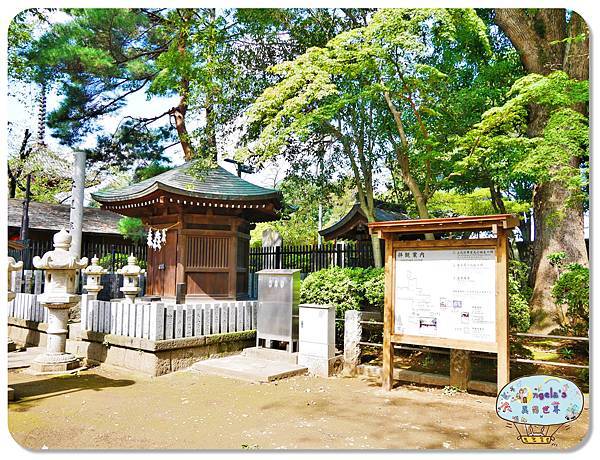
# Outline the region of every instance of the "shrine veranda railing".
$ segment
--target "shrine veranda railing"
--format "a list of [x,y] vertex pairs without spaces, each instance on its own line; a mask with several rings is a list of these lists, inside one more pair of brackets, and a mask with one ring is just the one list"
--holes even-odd
[[161,302],[137,302],[133,304],[126,302],[88,300],[84,293],[81,304],[81,328],[85,330],[101,333],[148,339],[153,341],[205,336],[253,330],[256,326],[257,301],[237,301],[209,302],[193,304],[169,304]]

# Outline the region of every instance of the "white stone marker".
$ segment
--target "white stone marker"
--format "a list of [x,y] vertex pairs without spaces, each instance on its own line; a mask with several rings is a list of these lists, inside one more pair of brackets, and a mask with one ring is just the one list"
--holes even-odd
[[140,291],[138,284],[140,274],[145,273],[145,270],[141,269],[137,264],[137,259],[132,253],[128,258],[127,264],[117,271],[117,274],[123,275],[124,279],[123,287],[119,288],[121,292],[123,292],[127,302],[134,303],[136,297]]
[[89,300],[97,300],[98,293],[103,289],[103,285],[99,283],[101,283],[101,276],[107,273],[107,270],[97,264],[99,260],[96,255],[91,259],[91,264],[83,271],[86,275],[86,284],[82,287],[87,291]]
[[[13,257],[8,257],[8,268],[7,272],[8,276],[8,303],[14,300],[17,294],[11,290],[11,279],[13,271],[20,271],[23,266],[23,261],[15,262]],[[16,345],[9,336],[8,341],[8,352],[14,351],[16,349]]]
[[299,308],[299,344],[298,365],[302,366],[306,366],[311,374],[324,377],[328,377],[332,374],[333,366],[335,359],[335,307],[331,305],[301,304]]
[[79,302],[80,296],[75,294],[75,282],[77,270],[84,269],[88,263],[87,258],[77,259],[69,253],[72,237],[67,231],[63,229],[53,236],[54,250],[47,252],[41,258],[37,256],[32,260],[35,268],[45,270],[46,281],[44,293],[39,296],[40,304],[47,308],[48,314],[47,344],[46,353],[37,357],[32,363],[31,368],[34,372],[47,373],[63,372],[78,367],[79,361],[74,355],[65,352],[68,314],[69,308],[74,307]]

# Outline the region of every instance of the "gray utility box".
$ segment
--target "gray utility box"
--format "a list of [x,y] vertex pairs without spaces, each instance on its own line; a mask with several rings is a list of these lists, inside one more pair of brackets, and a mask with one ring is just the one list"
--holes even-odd
[[299,323],[300,277],[300,270],[276,269],[266,269],[257,272],[258,276],[257,338],[257,347],[260,346],[260,340],[288,342],[288,352],[294,352],[294,343],[298,343]]

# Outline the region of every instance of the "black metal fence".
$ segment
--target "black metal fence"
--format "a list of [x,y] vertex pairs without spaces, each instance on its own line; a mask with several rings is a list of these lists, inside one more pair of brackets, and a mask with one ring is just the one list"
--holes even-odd
[[[100,243],[92,241],[84,241],[82,248],[82,257],[86,257],[89,259],[96,256],[102,260],[102,264],[112,273],[123,266],[126,262],[124,257],[133,253],[144,268],[147,257],[147,247],[145,244],[123,243]],[[34,268],[32,262],[34,256],[41,256],[46,252],[53,250],[53,242],[49,240],[27,240],[18,242],[24,245],[23,249],[9,249],[9,256],[13,257],[16,261],[23,261],[25,271]]]
[[355,243],[312,245],[249,248],[249,272],[254,273],[263,269],[300,269],[302,273],[310,273],[335,266],[344,267],[370,267],[374,266],[372,246],[370,242],[367,244]]

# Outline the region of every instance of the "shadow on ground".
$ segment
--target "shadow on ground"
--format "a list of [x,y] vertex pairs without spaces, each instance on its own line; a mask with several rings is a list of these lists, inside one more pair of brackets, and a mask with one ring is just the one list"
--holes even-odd
[[55,397],[87,390],[96,391],[101,391],[106,388],[123,387],[133,385],[136,381],[125,379],[112,379],[101,375],[93,374],[82,375],[76,374],[66,374],[51,377],[16,383],[11,383],[9,386],[14,389],[16,397],[14,402],[11,403],[11,409],[19,412],[26,411],[38,401],[49,398]]

